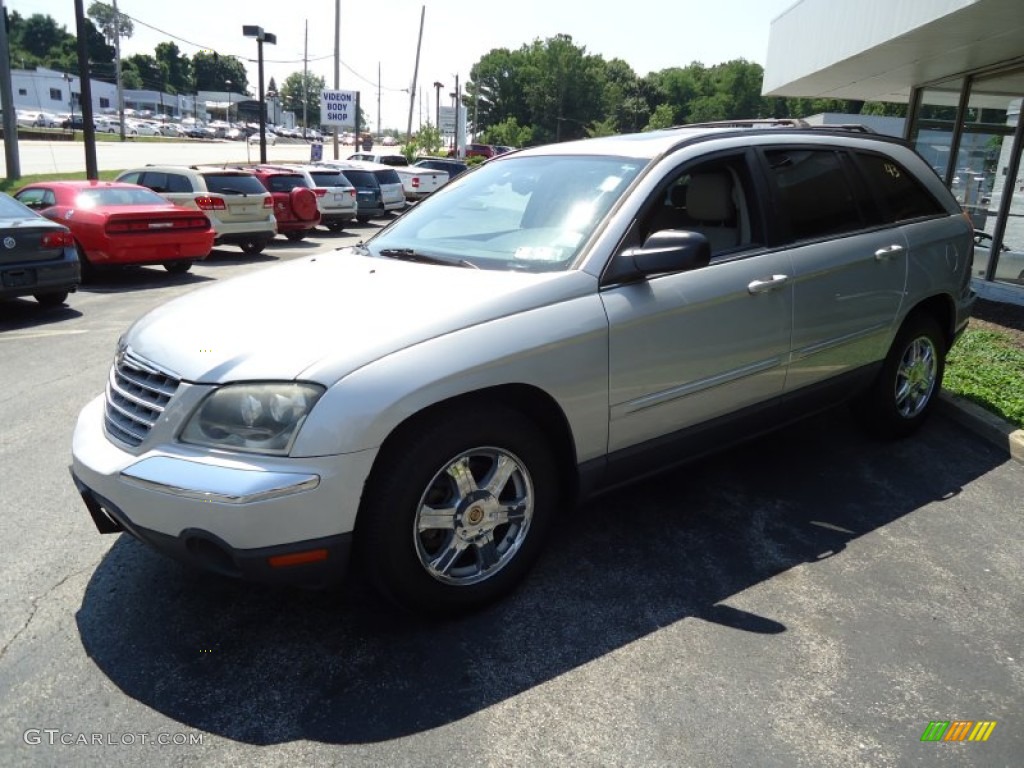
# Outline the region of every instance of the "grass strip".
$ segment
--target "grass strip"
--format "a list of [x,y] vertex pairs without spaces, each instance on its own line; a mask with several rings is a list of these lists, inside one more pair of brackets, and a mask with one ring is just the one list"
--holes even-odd
[[943,386],[948,391],[973,402],[1019,427],[1024,428],[1024,350],[1015,345],[1009,336],[995,331],[967,328],[948,356]]

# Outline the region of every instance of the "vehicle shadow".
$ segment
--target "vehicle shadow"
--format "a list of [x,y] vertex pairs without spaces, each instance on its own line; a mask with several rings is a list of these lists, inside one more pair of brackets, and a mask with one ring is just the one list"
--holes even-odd
[[83,647],[105,675],[127,695],[187,726],[245,743],[269,744],[300,740],[353,745],[391,740],[452,723],[536,687],[674,623],[694,620],[714,622],[774,644],[788,628],[775,617],[754,615],[727,605],[729,598],[797,566],[843,555],[848,543],[928,504],[955,496],[963,486],[1006,460],[999,452],[943,420],[935,418],[916,439],[883,445],[863,437],[843,409],[602,497],[560,518],[542,561],[516,594],[477,614],[447,622],[428,622],[391,611],[354,579],[341,591],[309,592],[239,584],[189,571],[123,535],[95,570],[76,616]]
[[0,331],[39,327],[82,317],[82,313],[72,306],[76,295],[72,293],[68,297],[66,305],[54,307],[43,307],[31,297],[0,301]]
[[246,263],[274,262],[280,260],[278,256],[264,251],[258,254],[247,254],[239,250],[224,250],[216,248],[199,264],[204,267],[228,266]]
[[81,292],[96,293],[112,293],[165,288],[172,285],[200,284],[214,279],[192,272],[177,275],[169,273],[162,267],[131,266],[114,268],[99,269],[89,281],[80,285],[78,289]]

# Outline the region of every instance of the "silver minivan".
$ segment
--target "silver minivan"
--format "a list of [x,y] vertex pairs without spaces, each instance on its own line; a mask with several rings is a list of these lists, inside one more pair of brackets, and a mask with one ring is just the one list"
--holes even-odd
[[99,531],[128,533],[187,563],[244,579],[317,584],[342,578],[352,555],[380,594],[409,609],[443,615],[485,605],[516,587],[539,555],[553,521],[579,500],[841,403],[852,403],[866,428],[893,439],[914,433],[936,406],[947,353],[969,320],[974,239],[970,221],[930,167],[901,140],[848,130],[736,123],[696,126],[542,146],[499,156],[437,192],[358,245],[302,259],[189,293],[137,321],[120,339],[105,391],[83,409],[74,432],[72,472]]

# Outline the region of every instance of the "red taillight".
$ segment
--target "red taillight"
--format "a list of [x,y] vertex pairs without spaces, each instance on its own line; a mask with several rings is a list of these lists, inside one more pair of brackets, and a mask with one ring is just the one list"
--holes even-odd
[[53,232],[45,233],[41,240],[41,248],[56,248],[69,247],[74,245],[74,239],[70,232],[66,231]]
[[192,229],[207,229],[210,221],[204,216],[193,216],[164,219],[112,220],[107,223],[105,231],[109,234],[117,234],[147,232],[159,233],[173,230]]
[[270,195],[264,198],[263,208],[274,208],[274,200]]
[[414,176],[412,179],[412,187],[417,189],[420,185],[420,181],[419,177]]
[[354,187],[350,191],[350,195],[353,199],[357,197],[357,193]]
[[327,188],[313,188],[314,193],[318,197],[324,197],[327,192]]
[[202,197],[197,197],[195,201],[200,210],[226,210],[227,206],[224,200],[220,198],[214,198],[207,196],[200,196]]

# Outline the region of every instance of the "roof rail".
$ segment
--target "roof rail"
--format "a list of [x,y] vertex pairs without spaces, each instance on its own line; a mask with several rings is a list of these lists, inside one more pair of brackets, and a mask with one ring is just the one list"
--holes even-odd
[[750,127],[792,127],[819,130],[844,130],[849,131],[873,134],[877,132],[865,125],[859,124],[812,124],[801,118],[756,118],[754,119],[746,119],[715,121],[687,124],[674,127],[679,128],[710,127],[725,128],[733,127],[737,128]]

